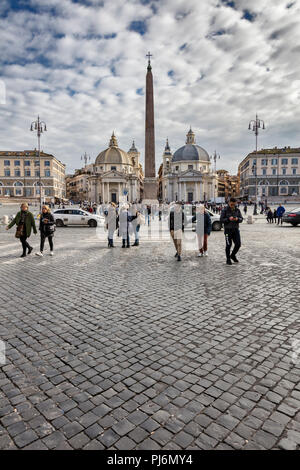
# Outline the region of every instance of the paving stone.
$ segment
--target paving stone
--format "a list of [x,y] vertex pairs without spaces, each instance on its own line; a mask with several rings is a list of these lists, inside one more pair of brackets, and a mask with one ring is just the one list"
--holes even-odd
[[14,440],[16,444],[19,448],[22,448],[28,445],[34,441],[38,438],[38,435],[32,430],[28,430],[24,432],[23,432],[15,437]]

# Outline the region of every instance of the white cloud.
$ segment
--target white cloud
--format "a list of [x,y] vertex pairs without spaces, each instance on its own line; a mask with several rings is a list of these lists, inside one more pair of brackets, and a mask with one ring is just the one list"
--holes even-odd
[[[300,15],[298,2],[287,9],[288,2],[278,0],[262,0],[254,2],[235,0],[235,9],[218,0],[166,0],[143,2],[136,0],[95,0],[74,3],[70,0],[30,0],[31,10],[12,11],[7,1],[1,4],[0,34],[2,73],[1,79],[6,86],[6,104],[0,106],[0,149],[24,149],[36,146],[34,134],[28,131],[30,123],[39,114],[47,123],[49,131],[43,136],[43,148],[67,163],[69,171],[80,165],[80,156],[86,151],[93,158],[107,146],[112,130],[116,132],[121,148],[129,150],[133,137],[143,157],[144,139],[144,105],[145,77],[147,62],[145,55],[151,49],[155,89],[156,149],[158,170],[167,135],[173,151],[185,143],[185,136],[190,123],[195,131],[197,142],[212,154],[215,149],[221,154],[220,166],[236,171],[238,161],[254,148],[254,136],[247,129],[249,120],[255,118],[256,111],[266,123],[267,129],[259,138],[259,147],[289,145],[298,147],[298,132],[300,116],[299,99],[299,64],[300,32],[298,26]],[[132,21],[144,23],[145,30],[143,35],[128,29]],[[255,21],[244,18],[246,9]]]

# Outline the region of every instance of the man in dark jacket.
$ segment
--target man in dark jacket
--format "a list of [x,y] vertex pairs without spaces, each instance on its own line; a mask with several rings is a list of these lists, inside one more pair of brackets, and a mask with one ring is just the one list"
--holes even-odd
[[[240,248],[241,244],[239,225],[243,220],[240,210],[236,206],[236,199],[231,197],[228,206],[223,209],[221,214],[220,221],[224,226],[224,231],[226,243],[225,251],[228,265],[232,265],[232,260],[236,263],[238,263],[236,256],[237,253]],[[234,243],[234,247],[231,254],[230,253],[232,242]]]

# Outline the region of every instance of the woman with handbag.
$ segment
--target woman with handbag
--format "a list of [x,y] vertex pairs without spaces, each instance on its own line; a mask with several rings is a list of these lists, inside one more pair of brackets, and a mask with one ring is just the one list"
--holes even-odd
[[55,228],[55,221],[50,209],[47,205],[42,205],[42,212],[40,216],[40,223],[39,227],[40,233],[40,252],[35,254],[38,256],[43,256],[44,244],[47,237],[50,248],[50,256],[53,256],[53,239]]
[[21,209],[14,218],[11,222],[6,228],[6,230],[10,229],[14,225],[16,224],[17,228],[16,232],[15,237],[19,239],[22,244],[23,250],[21,257],[26,257],[26,249],[28,249],[28,256],[32,252],[33,248],[29,244],[27,241],[31,234],[32,228],[36,235],[37,231],[33,214],[28,211],[28,204],[22,202]]

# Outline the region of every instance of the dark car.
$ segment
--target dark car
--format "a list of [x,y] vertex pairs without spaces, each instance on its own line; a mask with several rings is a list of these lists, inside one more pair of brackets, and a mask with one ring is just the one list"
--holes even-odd
[[300,208],[297,208],[293,210],[288,212],[285,212],[282,219],[283,221],[284,222],[292,224],[294,226],[298,226],[296,225],[300,224]]

